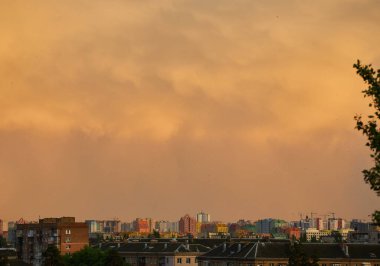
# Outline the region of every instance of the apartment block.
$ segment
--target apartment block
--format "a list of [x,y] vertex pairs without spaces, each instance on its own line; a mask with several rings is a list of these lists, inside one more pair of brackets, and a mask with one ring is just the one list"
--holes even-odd
[[196,233],[196,220],[192,217],[190,217],[187,213],[186,215],[180,218],[179,225],[179,229],[180,233],[184,235],[189,234],[195,235]]
[[47,218],[41,219],[37,222],[16,223],[16,248],[20,259],[26,263],[31,263],[34,265],[42,265],[42,254],[48,247],[52,245],[56,246],[62,255],[69,254],[80,250],[89,244],[88,237],[88,227],[86,223],[75,222],[75,217],[63,217],[59,218]]

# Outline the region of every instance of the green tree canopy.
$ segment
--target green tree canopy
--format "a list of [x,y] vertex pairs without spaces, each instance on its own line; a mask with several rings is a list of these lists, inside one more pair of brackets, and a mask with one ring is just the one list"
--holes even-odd
[[62,258],[58,249],[55,245],[51,245],[43,252],[42,257],[43,255],[43,265],[46,266],[57,266],[64,265],[63,262]]
[[290,248],[290,252],[288,264],[290,266],[297,266],[301,265],[308,266],[316,266],[320,265],[318,263],[319,259],[315,256],[309,256],[305,254],[302,250],[302,244],[295,242],[294,243]]
[[[356,125],[356,129],[362,132],[367,138],[366,146],[370,147],[371,153],[370,155],[373,160],[374,166],[368,169],[362,171],[366,183],[370,185],[370,188],[376,192],[379,197],[380,195],[380,130],[378,123],[380,120],[380,69],[376,70],[370,65],[362,65],[359,59],[356,64],[353,65],[358,75],[360,75],[367,86],[362,92],[364,96],[370,98],[369,107],[373,108],[373,113],[369,114],[365,119],[360,115],[355,115]],[[380,223],[380,211],[375,211],[372,218],[378,223]]]
[[96,248],[89,247],[85,247],[85,248],[81,250],[70,255],[66,255],[64,258],[64,265],[71,266],[76,266],[80,265],[81,266],[125,266],[126,264],[121,257],[117,251],[112,249],[104,251],[100,249]]

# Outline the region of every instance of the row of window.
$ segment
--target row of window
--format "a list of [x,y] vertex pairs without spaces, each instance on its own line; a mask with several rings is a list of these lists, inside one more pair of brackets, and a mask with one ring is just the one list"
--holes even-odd
[[[177,258],[177,262],[178,264],[182,264],[182,260],[183,262],[182,258]],[[190,264],[191,262],[191,258],[186,258],[186,264]]]

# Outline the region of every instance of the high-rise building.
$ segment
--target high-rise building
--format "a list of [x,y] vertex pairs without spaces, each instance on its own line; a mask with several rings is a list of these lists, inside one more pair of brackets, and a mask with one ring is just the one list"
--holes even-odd
[[95,220],[86,220],[85,223],[87,224],[89,231],[90,235],[92,233],[104,233],[104,223],[103,221]]
[[196,220],[192,217],[191,217],[187,214],[179,219],[179,232],[182,234],[190,234],[195,235],[196,233]]
[[320,218],[316,218],[315,221],[315,228],[319,229],[317,230],[321,230],[325,229],[324,224],[324,220]]
[[114,220],[107,220],[103,221],[104,223],[104,232],[107,233],[117,233],[121,232],[121,224],[120,220],[116,219],[112,219]]
[[0,236],[4,235],[3,234],[3,220],[0,219]]
[[124,222],[126,223],[122,223],[121,226],[121,231],[124,232],[129,232],[133,231],[133,223],[129,222]]
[[175,222],[170,222],[170,232],[174,232],[178,233],[179,231],[179,222],[177,221]]
[[41,265],[43,252],[51,245],[56,246],[62,255],[69,254],[80,250],[89,244],[88,237],[88,228],[86,223],[81,223],[75,222],[75,217],[62,217],[60,218],[50,218],[40,219],[38,223],[34,222],[16,223],[16,248],[20,259],[27,263],[31,263],[34,265]]
[[14,247],[16,242],[16,222],[12,221],[9,221],[8,224],[8,235],[7,240],[8,244],[9,244]]
[[121,232],[121,224],[120,220],[116,219],[112,219],[114,220],[86,220],[85,222],[88,226],[90,235],[92,233],[117,233]]
[[256,229],[257,233],[268,234],[277,232],[278,227],[279,228],[285,227],[289,224],[283,220],[269,218],[267,219],[258,220],[256,223]]
[[133,223],[134,231],[138,232],[139,233],[151,233],[150,228],[148,220],[144,218],[136,218],[134,222]]
[[204,213],[203,211],[197,214],[197,222],[202,223],[209,223],[211,222],[210,215],[211,214]]

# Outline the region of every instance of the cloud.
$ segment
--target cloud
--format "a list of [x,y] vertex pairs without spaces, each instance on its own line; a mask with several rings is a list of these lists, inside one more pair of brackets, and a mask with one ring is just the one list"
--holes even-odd
[[[380,66],[377,49],[379,16],[376,1],[320,1],[315,3],[300,1],[171,1],[155,2],[97,1],[33,2],[10,1],[0,4],[2,42],[0,46],[0,122],[1,144],[0,169],[3,174],[0,180],[8,200],[2,204],[8,217],[46,215],[65,215],[111,217],[115,215],[126,218],[149,215],[173,219],[186,212],[207,209],[220,219],[255,218],[264,215],[290,217],[301,209],[333,210],[347,217],[362,216],[376,208],[378,201],[363,182],[359,171],[370,164],[364,141],[354,129],[353,115],[367,111],[365,102],[359,93],[363,85],[351,67],[357,58]],[[26,208],[24,204],[26,198],[33,198],[36,208]],[[281,206],[285,197],[288,202],[288,211]],[[44,206],[47,197],[56,204]]]

